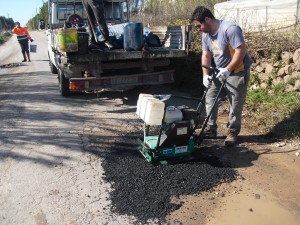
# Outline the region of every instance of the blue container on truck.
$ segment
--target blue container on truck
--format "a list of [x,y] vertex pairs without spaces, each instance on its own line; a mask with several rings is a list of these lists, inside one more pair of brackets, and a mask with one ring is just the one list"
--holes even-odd
[[138,23],[130,22],[124,28],[124,49],[128,51],[138,51],[142,49],[143,45],[143,25],[142,23]]

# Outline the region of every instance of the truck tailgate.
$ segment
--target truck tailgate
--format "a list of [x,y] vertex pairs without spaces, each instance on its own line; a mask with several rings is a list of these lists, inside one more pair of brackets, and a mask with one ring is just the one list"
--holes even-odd
[[158,48],[149,48],[149,50],[139,51],[129,51],[117,49],[115,50],[95,50],[91,51],[87,54],[80,55],[76,54],[68,53],[67,57],[61,59],[66,63],[72,63],[70,64],[77,63],[89,62],[110,61],[130,60],[133,59],[154,59],[173,58],[186,57],[186,52],[182,50],[176,49],[164,48],[160,47]]
[[175,70],[167,70],[169,71],[164,71],[148,73],[129,75],[123,75],[102,77],[74,78],[70,78],[69,87],[71,91],[89,91],[98,90],[100,86],[102,88],[121,87],[128,86],[151,85],[160,84],[173,83],[174,81],[173,74]]

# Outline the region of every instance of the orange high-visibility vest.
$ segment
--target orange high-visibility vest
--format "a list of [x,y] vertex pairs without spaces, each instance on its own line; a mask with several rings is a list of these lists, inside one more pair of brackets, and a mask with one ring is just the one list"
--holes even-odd
[[18,41],[25,40],[23,39],[28,39],[30,40],[31,38],[29,34],[29,33],[26,28],[20,27],[16,28],[18,27],[14,27],[12,30],[12,32],[13,32],[18,35],[17,36]]

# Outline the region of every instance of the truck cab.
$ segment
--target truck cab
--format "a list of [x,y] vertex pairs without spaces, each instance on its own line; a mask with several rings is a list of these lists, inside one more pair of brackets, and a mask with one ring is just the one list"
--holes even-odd
[[[83,23],[87,24],[88,22],[86,13],[82,4],[82,0],[48,0],[50,26],[55,27],[63,26],[65,22],[67,22],[71,15],[77,15],[83,19]],[[105,13],[106,23],[122,23],[128,21],[124,8],[126,12],[127,4],[127,0],[104,0]]]

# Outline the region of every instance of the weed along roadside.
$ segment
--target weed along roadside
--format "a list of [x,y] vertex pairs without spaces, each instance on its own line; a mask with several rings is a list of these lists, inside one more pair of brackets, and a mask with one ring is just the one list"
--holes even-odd
[[7,41],[12,35],[8,32],[2,32],[4,33],[0,33],[0,45],[1,45]]
[[291,53],[283,50],[276,60],[261,58],[253,67],[252,75],[250,78],[246,109],[245,114],[255,120],[256,124],[261,132],[266,134],[273,135],[278,138],[296,138],[300,136],[300,128],[295,124],[299,124],[300,120],[298,116],[297,116],[300,109],[300,64],[299,60],[300,56],[300,47]]

